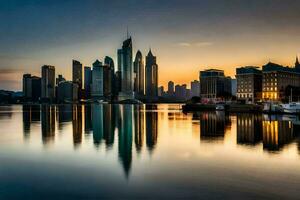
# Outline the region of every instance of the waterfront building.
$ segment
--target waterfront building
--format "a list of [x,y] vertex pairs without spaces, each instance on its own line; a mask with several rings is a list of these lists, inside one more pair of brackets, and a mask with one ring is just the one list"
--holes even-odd
[[300,71],[300,65],[299,60],[297,55],[296,58],[295,67],[297,71]]
[[91,93],[92,77],[92,72],[91,67],[87,66],[85,66],[84,69],[84,86],[85,94],[85,98],[88,99],[91,97]]
[[102,63],[98,60],[97,60],[93,63],[92,78],[92,85],[91,96],[96,99],[103,98],[104,94],[103,87],[103,68]]
[[175,100],[182,101],[188,100],[190,97],[190,92],[187,88],[187,85],[185,84],[181,85],[176,85],[175,87],[175,91],[174,96]]
[[167,92],[169,97],[172,97],[173,96],[175,91],[174,90],[174,82],[173,81],[169,81],[168,84],[168,91]]
[[232,79],[231,82],[231,90],[232,96],[236,96],[237,94],[237,79]]
[[104,62],[107,67],[107,68],[104,75],[105,80],[104,84],[105,90],[105,96],[110,99],[116,97],[117,93],[115,85],[116,78],[115,77],[115,69],[114,62],[112,58],[108,56],[106,56],[104,60]]
[[58,77],[56,79],[56,85],[59,85],[60,82],[66,81],[66,79],[62,76],[64,75],[58,75]]
[[31,74],[24,74],[23,77],[23,97],[26,99],[30,99],[32,96],[32,89]]
[[244,67],[241,67],[236,69],[237,89],[237,99],[242,100],[244,100],[248,102],[255,102],[261,100],[262,94],[262,76],[263,78],[262,72],[258,67],[248,66]]
[[82,81],[83,83],[82,79],[83,75],[82,74],[82,65],[79,61],[75,60],[73,60],[72,63],[72,78],[73,82],[78,84],[80,90],[81,88],[82,90]]
[[78,92],[79,88],[78,84],[71,81],[62,81],[64,82],[60,82],[57,88],[57,101],[60,102],[70,102],[77,101],[78,99]]
[[212,69],[208,69],[210,70],[200,71],[200,89],[201,97],[207,99],[215,99],[220,98],[222,99],[227,98],[231,96],[231,78],[224,75],[224,71],[222,70]]
[[142,54],[140,51],[137,51],[134,63],[134,90],[138,97],[139,96],[143,96],[144,94],[144,64]]
[[118,69],[120,72],[121,77],[120,82],[121,80],[121,86],[119,94],[119,100],[132,99],[134,98],[133,77],[134,72],[133,71],[132,52],[132,41],[131,37],[130,37],[123,42],[122,49],[118,49]]
[[153,56],[151,49],[150,49],[148,54],[146,57],[146,71],[145,75],[146,81],[146,95],[147,99],[152,100],[153,100],[157,99],[158,93],[158,66],[156,62],[156,56]]
[[43,101],[48,101],[53,102],[55,99],[55,66],[45,65],[43,66],[42,67],[42,71],[41,88],[41,97]]
[[163,96],[164,92],[164,88],[165,87],[162,86],[158,87],[158,95],[159,97]]
[[262,96],[263,100],[281,101],[288,98],[285,94],[287,92],[285,91],[288,86],[296,87],[300,87],[300,73],[297,68],[294,68],[286,67],[273,63],[269,62],[268,64],[264,65],[262,69],[263,73],[262,86]]
[[192,97],[199,97],[200,95],[200,82],[196,80],[195,80],[191,82],[191,86],[190,95]]
[[31,76],[31,74],[24,74],[23,77],[23,96],[25,101],[33,101],[35,102],[39,100],[41,96],[41,78],[36,76]]

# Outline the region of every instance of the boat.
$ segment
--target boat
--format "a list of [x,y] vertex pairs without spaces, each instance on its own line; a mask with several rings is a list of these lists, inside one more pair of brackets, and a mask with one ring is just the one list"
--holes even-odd
[[299,114],[300,112],[300,102],[292,102],[285,104],[281,104],[281,108],[282,107],[284,113]]
[[265,113],[282,113],[283,111],[283,109],[281,105],[277,103],[272,102],[268,102],[264,104],[263,111]]
[[216,107],[216,111],[224,111],[225,110],[225,106],[222,104],[217,104]]

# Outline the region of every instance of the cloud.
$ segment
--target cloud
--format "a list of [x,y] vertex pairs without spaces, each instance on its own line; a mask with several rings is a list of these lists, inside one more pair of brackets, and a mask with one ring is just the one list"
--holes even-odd
[[177,46],[186,47],[204,47],[211,46],[214,44],[211,42],[197,42],[193,43],[187,42],[181,42],[176,44]]
[[211,42],[199,42],[195,44],[196,46],[200,47],[204,47],[213,45],[213,43]]
[[186,42],[183,42],[179,43],[176,45],[184,47],[189,47],[193,45],[191,44]]

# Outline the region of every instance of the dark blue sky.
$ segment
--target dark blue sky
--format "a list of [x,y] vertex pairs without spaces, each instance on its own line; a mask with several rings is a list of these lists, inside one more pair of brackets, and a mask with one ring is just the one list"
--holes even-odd
[[[134,50],[140,49],[145,55],[150,46],[158,57],[159,69],[159,82],[164,85],[170,78],[179,83],[187,82],[192,79],[197,79],[199,70],[209,67],[215,67],[226,68],[228,74],[234,75],[234,67],[241,65],[260,65],[270,59],[286,64],[292,64],[296,55],[299,51],[300,33],[299,35],[300,1],[292,0],[170,0],[130,0],[126,1],[82,0],[0,0],[0,82],[1,88],[10,89],[21,89],[21,73],[30,72],[38,75],[42,64],[50,64],[55,65],[58,73],[63,73],[67,78],[71,78],[71,59],[78,59],[85,65],[90,65],[97,58],[102,60],[106,54],[116,59],[116,49],[120,47],[122,41],[126,36],[127,25],[134,41]],[[182,77],[182,73],[188,67],[190,73]]]

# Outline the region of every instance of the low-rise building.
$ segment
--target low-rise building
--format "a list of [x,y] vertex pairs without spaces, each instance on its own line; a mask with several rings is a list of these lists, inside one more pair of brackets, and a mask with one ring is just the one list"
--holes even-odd
[[237,89],[237,99],[242,100],[254,102],[260,100],[261,100],[262,92],[262,72],[258,67],[248,66],[246,67],[241,67],[236,69]]

